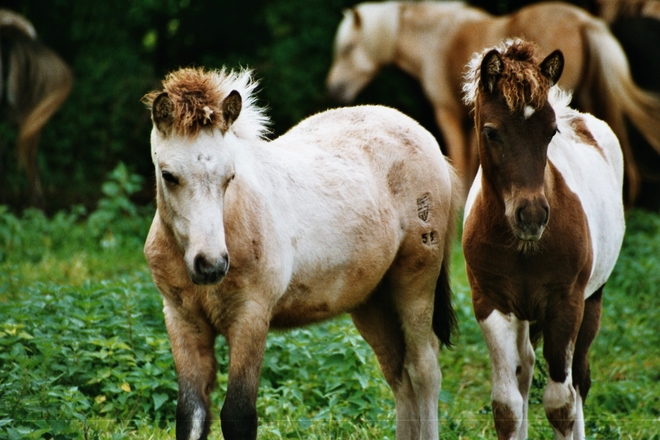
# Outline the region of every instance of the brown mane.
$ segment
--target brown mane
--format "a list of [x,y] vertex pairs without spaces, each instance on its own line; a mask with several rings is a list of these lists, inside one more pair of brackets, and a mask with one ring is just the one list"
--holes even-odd
[[156,97],[165,92],[172,101],[174,121],[173,130],[179,135],[184,136],[195,137],[202,128],[217,127],[223,131],[227,130],[226,124],[221,116],[220,103],[224,97],[223,90],[218,87],[218,81],[214,74],[202,68],[184,68],[168,74],[163,81],[163,90],[150,92],[143,97],[142,101],[150,107]]
[[530,42],[519,40],[515,40],[501,53],[504,64],[502,72],[496,86],[500,90],[506,101],[510,111],[522,110],[526,106],[531,106],[535,109],[539,109],[547,100],[550,85],[548,80],[541,72],[539,65],[541,60],[538,55],[538,46]]
[[[502,71],[494,87],[502,94],[509,108],[513,112],[528,106],[538,109],[547,101],[549,89],[551,85],[547,77],[543,75],[539,66],[541,60],[538,46],[534,43],[518,39],[508,40],[497,47],[503,63]],[[476,95],[482,93],[484,85],[480,81],[481,72],[479,66],[485,54],[481,53],[475,55],[469,65],[469,70],[466,75],[466,82],[464,88],[466,95],[465,100],[468,105],[473,105],[476,101]]]

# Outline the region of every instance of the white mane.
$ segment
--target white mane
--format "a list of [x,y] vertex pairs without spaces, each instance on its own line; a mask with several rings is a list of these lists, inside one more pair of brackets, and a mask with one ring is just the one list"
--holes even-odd
[[259,84],[258,80],[254,79],[252,69],[241,69],[240,71],[228,70],[223,67],[222,69],[211,71],[211,75],[224,99],[232,90],[238,91],[242,98],[242,109],[237,119],[232,125],[230,129],[237,137],[245,139],[264,139],[270,132],[269,126],[271,122],[264,109],[258,106],[255,91]]

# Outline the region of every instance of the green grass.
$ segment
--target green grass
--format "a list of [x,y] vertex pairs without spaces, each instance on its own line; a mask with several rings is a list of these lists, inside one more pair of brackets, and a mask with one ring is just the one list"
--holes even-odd
[[[126,202],[131,190],[131,176],[117,171],[98,210],[88,216],[77,208],[48,219],[31,210],[19,217],[0,209],[0,438],[166,439],[174,437],[176,378],[162,315],[160,296],[151,281],[141,248],[149,223],[150,209],[139,210]],[[269,336],[258,399],[260,438],[271,439],[395,439],[394,402],[371,351],[352,326],[347,316],[323,324]],[[591,350],[593,384],[585,409],[588,439],[660,439],[660,299],[660,215],[636,211],[628,214],[628,230],[619,262],[605,292],[601,331]],[[439,408],[441,439],[490,439],[495,437],[490,406],[490,367],[486,348],[473,317],[461,249],[457,243],[452,260],[452,282],[461,331],[455,349],[442,351],[439,361],[444,376]],[[531,398],[530,437],[536,439],[554,438],[543,413],[541,398],[546,377],[538,361]],[[227,349],[220,337],[216,346],[219,365],[218,388],[213,397],[213,412],[217,418],[226,387]],[[218,421],[213,424],[212,439],[222,438]]]

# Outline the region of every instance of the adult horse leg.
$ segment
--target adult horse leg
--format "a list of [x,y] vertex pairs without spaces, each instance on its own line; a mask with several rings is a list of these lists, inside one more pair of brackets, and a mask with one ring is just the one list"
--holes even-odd
[[573,382],[577,395],[576,420],[573,429],[573,436],[574,440],[580,440],[585,438],[583,405],[591,385],[589,361],[588,360],[588,351],[599,329],[602,305],[602,296],[603,286],[600,288],[585,301],[584,315],[577,338],[572,368],[573,378]]
[[28,179],[30,204],[39,208],[44,208],[44,201],[43,192],[38,172],[37,152],[40,134],[41,133],[37,132],[28,137],[24,136],[18,138],[18,149],[21,154],[20,159],[21,166],[25,168],[27,180]]
[[529,322],[519,320],[512,314],[504,314],[495,308],[486,319],[478,321],[489,351],[492,375],[492,388],[491,403],[496,430],[499,439],[527,439],[527,420],[528,396],[532,378],[535,355],[529,339]]
[[191,440],[206,439],[209,432],[211,419],[209,410],[210,402],[209,394],[215,386],[217,365],[214,350],[214,343],[216,335],[212,328],[201,318],[192,322],[184,318],[175,307],[165,300],[164,313],[173,356],[177,371],[179,389],[176,416],[176,440]]
[[221,423],[223,435],[226,440],[249,440],[256,439],[258,422],[257,418],[256,403],[260,372],[264,354],[269,324],[269,314],[267,308],[256,302],[248,300],[240,304],[236,310],[229,312],[231,316],[235,317],[225,334],[229,348],[229,368],[227,392],[224,404],[221,411]]
[[543,354],[548,366],[549,378],[543,397],[543,402],[546,415],[553,429],[556,439],[572,439],[573,427],[577,416],[576,402],[576,393],[573,385],[572,370],[573,359],[578,332],[584,309],[583,290],[572,292],[568,301],[559,301],[546,310],[546,316],[543,322]]
[[68,96],[71,89],[70,81],[64,83],[46,96],[21,120],[17,140],[18,157],[21,165],[25,167],[30,188],[30,193],[31,203],[36,206],[43,208],[44,204],[43,193],[38,173],[37,154],[37,150],[41,131],[45,124],[60,107]]

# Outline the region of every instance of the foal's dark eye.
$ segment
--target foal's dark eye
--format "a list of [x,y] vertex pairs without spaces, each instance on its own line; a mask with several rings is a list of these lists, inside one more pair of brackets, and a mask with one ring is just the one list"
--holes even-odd
[[168,171],[162,171],[161,175],[164,180],[169,183],[175,185],[179,183],[179,179],[171,173]]
[[496,129],[492,127],[486,126],[483,131],[484,134],[486,138],[490,141],[501,141],[501,139]]

